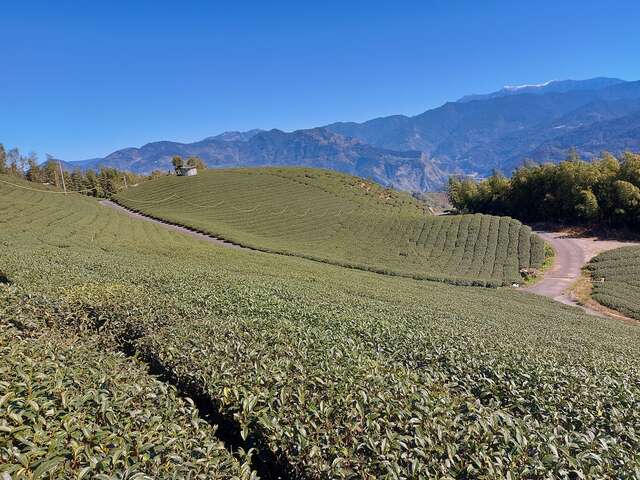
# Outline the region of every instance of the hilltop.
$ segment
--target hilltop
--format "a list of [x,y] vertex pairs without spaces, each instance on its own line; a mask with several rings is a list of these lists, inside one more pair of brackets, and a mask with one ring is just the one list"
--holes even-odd
[[542,245],[528,227],[515,220],[484,215],[437,217],[429,214],[428,206],[405,193],[387,189],[363,179],[329,171],[312,169],[270,169],[208,170],[190,178],[172,176],[155,179],[122,192],[114,198],[120,204],[153,217],[206,232],[232,242],[260,250],[298,256],[371,271],[464,284],[501,285],[522,281],[518,270],[542,263]]

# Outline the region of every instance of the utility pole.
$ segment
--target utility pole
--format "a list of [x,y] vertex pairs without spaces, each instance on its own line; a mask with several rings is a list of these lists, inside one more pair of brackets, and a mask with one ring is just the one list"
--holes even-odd
[[59,168],[61,176],[64,193],[66,196],[66,187],[64,178],[64,174],[61,163],[62,162],[58,161]]

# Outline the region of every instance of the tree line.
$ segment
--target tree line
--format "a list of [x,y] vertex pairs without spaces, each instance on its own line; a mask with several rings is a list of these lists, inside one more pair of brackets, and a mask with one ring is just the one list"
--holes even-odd
[[510,216],[528,222],[553,222],[576,225],[599,225],[635,228],[640,227],[640,154],[627,152],[617,157],[607,152],[590,162],[582,160],[576,152],[572,151],[567,159],[557,164],[537,164],[528,162],[516,170],[510,179],[497,172],[481,182],[461,177],[450,177],[448,185],[448,194],[454,209],[464,213],[484,213]]
[[181,156],[177,155],[172,158],[172,164],[176,173],[183,167],[195,167],[199,170],[203,170],[206,169],[206,165],[203,160],[196,156],[189,157],[185,162]]
[[[8,150],[0,142],[0,174],[5,174],[37,183],[52,185],[72,191],[101,198],[107,198],[124,188],[146,180],[169,174],[170,173],[156,170],[149,175],[140,175],[129,172],[107,167],[102,167],[97,170],[90,170],[82,171],[79,167],[69,171],[61,167],[59,161],[48,155],[46,161],[40,165],[36,153],[24,155],[16,148]],[[202,169],[207,167],[199,157],[190,157],[186,163]],[[179,157],[174,157],[173,161],[174,167],[182,166],[184,161]]]

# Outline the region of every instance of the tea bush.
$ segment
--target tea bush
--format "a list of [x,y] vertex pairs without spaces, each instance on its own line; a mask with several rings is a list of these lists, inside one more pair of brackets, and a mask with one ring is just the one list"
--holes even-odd
[[519,269],[531,266],[531,251],[540,248],[530,228],[513,219],[479,215],[434,217],[427,213],[425,205],[406,194],[389,190],[355,177],[322,170],[288,168],[281,169],[210,170],[193,177],[164,177],[124,191],[115,198],[120,204],[153,217],[209,233],[232,242],[263,251],[292,255],[375,272],[467,285],[497,286],[520,281]]
[[[631,326],[585,315],[582,311],[530,294],[509,289],[481,289],[374,274],[291,257],[222,248],[107,209],[87,198],[56,196],[0,187],[0,240],[2,269],[12,278],[13,286],[31,292],[30,305],[44,297],[61,314],[12,315],[11,328],[32,332],[62,330],[71,339],[76,335],[91,336],[90,354],[120,356],[110,348],[127,349],[176,384],[182,393],[205,400],[244,437],[244,450],[255,449],[254,459],[281,464],[289,478],[426,478],[595,479],[640,477],[640,330]],[[500,218],[490,217],[492,221],[461,227],[486,232],[486,244],[477,244],[499,257],[525,254],[517,247],[515,229],[500,231]],[[511,253],[501,253],[487,246],[503,241]],[[130,374],[130,384],[148,381]],[[46,392],[53,389],[44,378],[39,381]],[[91,387],[83,383],[76,391],[89,391]],[[1,380],[14,389],[17,381]],[[471,259],[471,248],[461,254]],[[29,350],[27,357],[41,358]]]
[[[73,312],[60,310],[32,298],[23,298],[6,287],[0,287],[0,465],[0,472],[16,479],[45,478],[227,478],[250,479],[252,473],[249,465],[241,465],[215,436],[216,429],[198,417],[197,411],[190,400],[183,400],[173,388],[151,377],[143,366],[105,349],[96,338],[56,329],[56,324],[72,322]],[[45,317],[52,328],[47,328],[42,321]]]
[[636,319],[640,319],[640,247],[623,247],[599,254],[590,262],[589,267],[593,280],[593,289],[592,296],[595,300],[604,305]]

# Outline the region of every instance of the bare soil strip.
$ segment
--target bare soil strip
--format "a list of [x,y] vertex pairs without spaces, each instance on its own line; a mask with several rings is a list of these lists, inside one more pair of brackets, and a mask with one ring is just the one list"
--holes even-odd
[[[581,305],[570,290],[573,285],[580,280],[582,273],[582,268],[594,257],[601,252],[625,246],[639,245],[637,243],[614,240],[602,240],[595,237],[574,237],[561,232],[535,232],[552,246],[555,251],[555,261],[553,267],[547,271],[543,279],[525,290],[533,293],[549,297],[561,303],[580,307],[590,314],[598,316],[610,316],[606,310],[593,308],[587,304]],[[615,318],[625,317],[616,313]]]
[[99,203],[104,206],[112,208],[133,218],[139,219],[158,224],[168,229],[189,235],[196,238],[229,248],[249,250],[254,250],[221,239],[204,233],[199,232],[180,226],[159,220],[127,209],[109,200],[101,200]]

